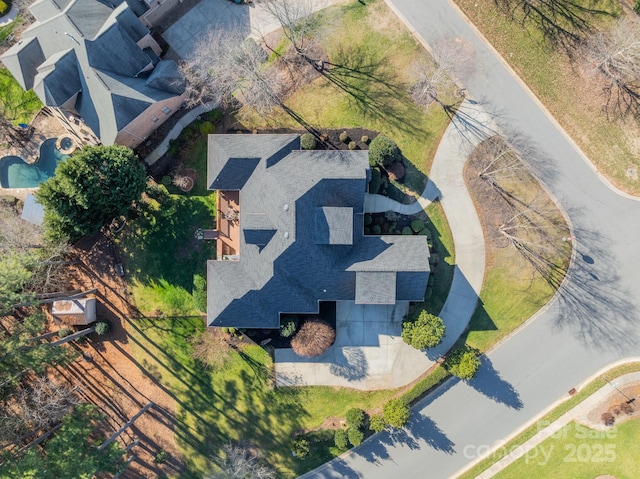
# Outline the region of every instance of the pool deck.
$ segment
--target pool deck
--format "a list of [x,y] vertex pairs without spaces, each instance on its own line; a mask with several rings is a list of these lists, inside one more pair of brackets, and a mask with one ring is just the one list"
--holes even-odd
[[48,115],[42,110],[40,111],[29,125],[34,129],[32,136],[23,144],[16,142],[7,146],[0,148],[0,158],[6,156],[19,156],[28,163],[32,163],[36,162],[39,156],[40,146],[44,141],[50,138],[56,138],[66,134],[66,131],[55,117]]
[[[50,138],[56,138],[60,136],[65,135],[66,131],[55,117],[48,115],[41,110],[36,116],[30,124],[34,131],[30,139],[23,144],[16,143],[0,148],[0,158],[7,156],[19,156],[27,162],[32,163],[36,162],[39,157],[41,144],[46,140]],[[36,191],[38,188],[2,188],[0,185],[0,195],[10,195],[24,201],[27,194]]]

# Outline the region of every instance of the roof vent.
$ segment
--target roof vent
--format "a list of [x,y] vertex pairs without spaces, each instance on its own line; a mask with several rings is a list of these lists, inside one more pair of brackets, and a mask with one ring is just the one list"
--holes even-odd
[[288,204],[284,204],[283,209],[285,210],[283,211],[287,211],[289,210],[289,206]]
[[284,238],[287,239],[289,238],[289,233],[287,232],[284,233]]

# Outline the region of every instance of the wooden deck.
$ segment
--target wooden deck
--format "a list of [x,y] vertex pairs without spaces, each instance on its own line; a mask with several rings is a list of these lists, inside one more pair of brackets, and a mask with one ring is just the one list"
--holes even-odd
[[220,191],[219,189],[217,199],[217,213],[216,228],[218,233],[216,251],[217,259],[221,260],[225,256],[239,255],[240,241],[240,231],[239,218],[240,210],[239,191]]

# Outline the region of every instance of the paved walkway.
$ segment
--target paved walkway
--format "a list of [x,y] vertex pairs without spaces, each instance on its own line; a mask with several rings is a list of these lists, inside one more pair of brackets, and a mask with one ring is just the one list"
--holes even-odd
[[201,105],[191,110],[182,117],[170,131],[158,147],[151,152],[144,160],[149,165],[153,164],[168,151],[170,141],[178,137],[182,130],[194,121],[198,116],[211,110],[216,107],[216,103],[209,103],[207,104]]
[[[391,312],[384,308],[370,306],[367,310],[352,304],[351,309],[339,308],[337,318],[337,342],[328,352],[312,361],[298,356],[290,350],[276,350],[276,385],[321,385],[344,386],[367,390],[399,387],[413,382],[432,366],[455,342],[466,327],[475,309],[484,276],[485,256],[484,236],[475,208],[464,183],[463,168],[469,153],[479,141],[494,134],[494,126],[489,116],[474,102],[467,100],[462,105],[443,136],[435,156],[430,179],[419,201],[409,205],[404,205],[379,195],[368,195],[365,205],[365,211],[394,211],[404,214],[413,214],[423,209],[439,195],[454,238],[456,263],[451,289],[440,315],[446,326],[446,335],[441,344],[425,353],[406,345],[400,337],[402,316],[395,307]],[[374,344],[367,342],[365,334],[378,338]]]

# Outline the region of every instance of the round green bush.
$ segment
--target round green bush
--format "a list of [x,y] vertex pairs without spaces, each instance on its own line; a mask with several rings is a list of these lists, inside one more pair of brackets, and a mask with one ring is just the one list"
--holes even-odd
[[384,135],[380,135],[371,141],[369,148],[369,161],[371,166],[386,166],[396,161],[401,161],[402,158],[400,149],[394,141]]
[[416,219],[412,221],[411,226],[412,230],[417,233],[421,232],[425,228],[425,224],[423,220],[419,219]]
[[462,347],[447,356],[443,364],[445,368],[452,374],[464,380],[469,380],[473,378],[477,372],[481,364],[476,352],[470,348],[466,347]]
[[411,227],[409,226],[405,226],[404,228],[403,226],[402,233],[404,235],[412,235],[413,233],[413,231]]
[[101,321],[96,322],[94,332],[98,335],[104,335],[111,331],[111,324],[110,322],[105,320],[101,320]]
[[363,135],[361,138],[361,143],[366,144],[370,143],[369,142],[369,137],[367,135]]
[[363,410],[358,408],[353,408],[348,410],[346,414],[346,423],[349,428],[357,429],[361,429],[364,423],[365,415]]
[[349,428],[351,429],[348,429],[347,434],[349,441],[353,446],[357,446],[361,444],[364,438],[364,433],[358,429],[353,428]]
[[402,331],[401,335],[403,340],[408,344],[415,348],[420,350],[437,346],[443,339],[445,332],[445,326],[443,320],[437,316],[430,314],[426,311],[422,311],[415,321],[404,321],[402,327]]
[[369,426],[369,428],[374,432],[379,432],[383,431],[386,427],[386,422],[383,417],[382,415],[374,415],[370,417]]
[[162,464],[166,462],[168,458],[168,453],[163,449],[161,449],[155,456],[153,462],[157,464]]
[[371,227],[371,233],[374,235],[379,235],[383,232],[382,231],[380,226],[376,224]]
[[283,315],[281,319],[280,330],[280,335],[285,338],[290,337],[295,333],[298,327],[299,322],[299,318],[295,315]]
[[316,148],[317,146],[317,140],[315,136],[313,134],[309,133],[304,133],[303,135],[302,133],[300,140],[301,144],[301,148],[305,150],[312,150]]
[[350,141],[348,144],[348,149],[351,150],[356,150],[357,146],[357,143],[354,141]]
[[410,409],[406,402],[401,398],[392,398],[383,405],[383,418],[388,425],[395,428],[402,428],[408,423],[410,416]]
[[164,175],[161,180],[161,184],[165,186],[171,185],[172,183],[172,178],[168,175]]
[[206,282],[206,278],[202,275],[196,274],[193,278],[193,284],[192,295],[195,308],[202,312],[207,312],[207,299]]
[[310,452],[309,441],[304,438],[299,438],[293,441],[293,451],[297,457],[303,458],[307,456]]
[[339,138],[341,142],[346,143],[350,140],[347,132],[345,131],[344,131],[340,133]]
[[431,236],[430,230],[426,228],[424,228],[417,234],[422,235],[426,235],[429,239]]
[[371,231],[370,227],[364,227],[364,234],[366,235],[370,235],[371,233]]
[[206,135],[213,134],[215,131],[215,125],[210,121],[203,121],[198,124],[198,128],[200,132],[202,135]]
[[348,441],[347,434],[346,430],[342,429],[337,429],[335,432],[334,437],[334,441],[335,445],[339,450],[343,451],[347,449],[348,447]]
[[371,225],[371,224],[373,220],[371,215],[369,214],[365,214],[364,217],[364,225],[367,226]]

